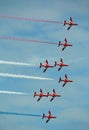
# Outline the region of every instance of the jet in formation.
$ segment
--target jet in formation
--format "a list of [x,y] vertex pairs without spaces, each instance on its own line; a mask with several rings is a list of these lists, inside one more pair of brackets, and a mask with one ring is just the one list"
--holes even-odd
[[62,51],[67,47],[70,46],[72,46],[72,44],[68,43],[66,38],[65,38],[63,43],[60,41],[59,40],[58,47],[63,46]]
[[57,117],[52,115],[50,109],[48,112],[48,115],[46,115],[43,113],[42,119],[47,118],[46,122],[47,124],[49,120],[53,118],[55,118]]
[[65,74],[65,78],[63,79],[60,77],[58,82],[61,83],[59,82],[64,82],[62,86],[63,87],[67,84],[65,83],[72,82],[74,81],[67,78],[69,77]]
[[62,58],[60,58],[60,63],[57,63],[55,60],[55,66],[59,66],[58,70],[59,72],[62,68],[63,67],[67,67],[69,65],[64,63]]
[[72,17],[70,17],[70,21],[68,22],[67,23],[65,19],[64,22],[64,26],[67,25],[69,25],[67,29],[68,30],[73,26],[77,26],[78,24],[73,22]]
[[43,73],[44,72],[49,68],[54,68],[55,66],[54,64],[53,66],[49,64],[47,59],[46,58],[46,63],[44,64],[40,63],[40,64],[39,68],[44,67]]

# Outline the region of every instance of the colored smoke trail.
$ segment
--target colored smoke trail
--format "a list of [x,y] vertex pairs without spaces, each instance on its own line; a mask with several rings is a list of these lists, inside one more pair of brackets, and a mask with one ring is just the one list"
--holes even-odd
[[52,80],[54,79],[50,78],[39,77],[26,75],[13,74],[7,73],[0,73],[0,77],[4,77],[17,78],[25,79],[29,79],[42,80]]
[[5,15],[0,14],[0,17],[3,18],[14,19],[21,20],[30,21],[39,22],[43,22],[54,23],[63,24],[63,22],[56,21],[48,20],[42,20],[33,18],[29,18],[17,16],[13,16]]
[[19,92],[7,91],[0,91],[0,94],[8,94],[12,95],[10,94],[15,95],[30,95],[27,93]]
[[5,115],[11,115],[24,116],[31,116],[38,117],[42,117],[42,115],[29,114],[22,113],[10,112],[6,112],[0,111],[0,114]]
[[13,65],[26,66],[35,66],[35,65],[27,63],[18,62],[12,61],[8,61],[0,60],[0,64],[6,64]]
[[58,43],[50,42],[42,41],[38,40],[34,40],[22,38],[19,38],[7,36],[0,36],[0,40],[1,39],[14,40],[18,41],[29,42],[34,42],[41,43],[52,44],[56,44]]

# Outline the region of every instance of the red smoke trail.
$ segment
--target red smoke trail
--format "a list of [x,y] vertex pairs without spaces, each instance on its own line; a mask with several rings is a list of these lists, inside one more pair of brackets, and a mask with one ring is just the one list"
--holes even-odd
[[50,42],[42,41],[38,40],[34,40],[22,38],[11,37],[7,36],[0,36],[0,40],[1,39],[14,40],[18,41],[31,42],[43,43],[52,44],[56,44],[58,43]]
[[1,13],[0,17],[3,18],[13,19],[22,20],[30,21],[41,22],[45,22],[54,23],[63,24],[63,22],[56,21],[46,20],[42,20],[33,18],[29,18],[16,16],[3,15]]

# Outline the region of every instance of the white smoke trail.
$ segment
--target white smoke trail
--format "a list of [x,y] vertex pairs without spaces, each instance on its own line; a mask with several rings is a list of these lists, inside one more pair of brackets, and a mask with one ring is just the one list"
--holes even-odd
[[27,93],[18,92],[8,91],[0,91],[0,94],[7,94],[20,95],[30,95]]
[[0,64],[5,64],[14,65],[27,66],[36,66],[34,64],[24,63],[11,61],[6,61],[0,60]]
[[13,74],[7,73],[0,73],[1,78],[2,77],[6,77],[17,78],[27,79],[31,79],[42,80],[54,80],[51,78],[39,77],[26,75]]

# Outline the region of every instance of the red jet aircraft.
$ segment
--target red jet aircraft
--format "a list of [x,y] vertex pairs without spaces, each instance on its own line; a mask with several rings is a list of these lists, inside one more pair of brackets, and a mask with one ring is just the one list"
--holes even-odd
[[61,79],[61,76],[59,79],[59,84],[61,81],[65,83],[61,86],[64,87],[65,86],[67,82],[73,82],[73,80],[69,80],[66,74],[65,75],[65,79]]
[[47,124],[49,120],[53,118],[56,118],[56,116],[51,115],[51,111],[49,109],[48,114],[49,115],[46,115],[43,113],[42,119],[47,118],[48,118],[46,121]]
[[64,26],[66,25],[70,25],[69,26],[67,29],[68,31],[71,27],[72,26],[77,26],[79,24],[74,23],[71,17],[70,16],[70,21],[68,22],[67,23],[65,19],[64,22]]
[[38,101],[43,97],[48,97],[48,95],[47,94],[43,94],[42,89],[40,89],[40,93],[38,95],[35,91],[34,93],[34,97],[36,96],[40,97],[36,100]]
[[58,64],[55,60],[55,66],[59,66],[61,67],[57,70],[60,71],[62,67],[67,66],[68,66],[68,64],[64,64],[63,60],[62,59],[61,57],[60,59],[60,63]]
[[42,71],[44,72],[49,68],[54,68],[55,66],[56,65],[53,66],[49,65],[48,60],[46,60],[46,64],[44,66],[41,62],[40,65],[39,69],[40,68],[43,67],[46,68]]
[[67,39],[65,37],[64,42],[65,43],[61,43],[61,41],[59,41],[58,46],[58,47],[62,45],[63,46],[65,47],[62,48],[62,52],[66,47],[71,46],[73,45],[68,43],[67,44]]
[[61,97],[61,95],[56,93],[55,90],[56,89],[53,89],[53,93],[51,95],[48,91],[48,96],[49,96],[53,97],[49,100],[51,101],[56,97]]

